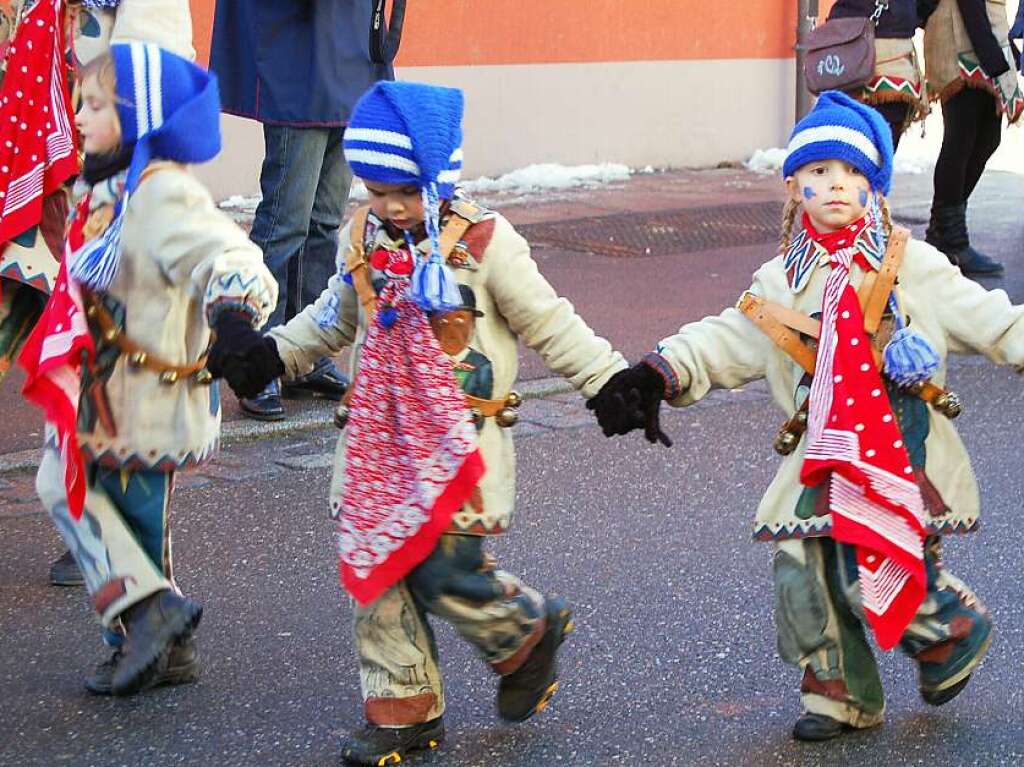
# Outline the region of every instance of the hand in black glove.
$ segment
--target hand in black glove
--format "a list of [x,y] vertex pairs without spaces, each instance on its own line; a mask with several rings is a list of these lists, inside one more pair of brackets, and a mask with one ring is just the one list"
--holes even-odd
[[666,447],[672,447],[672,441],[660,428],[660,404],[664,396],[665,386],[663,379],[650,365],[641,362],[628,369],[616,373],[586,405],[588,409],[593,410],[605,436],[621,435],[638,428],[643,428],[646,439],[653,444],[660,442]]
[[215,378],[224,378],[238,397],[252,398],[261,392],[271,381],[284,373],[285,369],[274,342],[271,338],[263,336],[253,328],[249,316],[237,311],[223,311],[214,325],[215,341],[210,351],[206,367]]

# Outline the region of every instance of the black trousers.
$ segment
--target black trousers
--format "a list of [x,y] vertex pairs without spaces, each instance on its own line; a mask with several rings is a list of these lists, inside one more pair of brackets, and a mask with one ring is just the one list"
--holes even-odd
[[989,159],[999,146],[1001,139],[1001,116],[997,113],[995,98],[984,90],[965,88],[942,105],[944,133],[941,149],[935,166],[933,207],[958,205],[966,203],[981,177]]
[[894,102],[885,102],[872,105],[875,110],[879,112],[889,125],[892,132],[893,147],[895,151],[898,147],[899,142],[904,130],[911,107],[909,103],[902,101],[896,101]]

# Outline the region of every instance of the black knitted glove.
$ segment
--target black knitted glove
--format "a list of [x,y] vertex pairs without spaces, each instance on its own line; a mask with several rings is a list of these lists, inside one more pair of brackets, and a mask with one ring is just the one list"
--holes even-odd
[[643,428],[646,439],[653,444],[660,442],[666,447],[672,447],[672,441],[660,428],[660,404],[664,396],[665,386],[663,379],[651,366],[642,361],[627,369],[616,373],[586,405],[588,409],[593,410],[605,436],[609,437],[628,433],[634,429]]
[[272,339],[262,335],[254,329],[248,316],[238,311],[224,311],[218,318],[214,328],[216,337],[207,361],[207,368],[214,377],[225,379],[237,396],[250,399],[261,392],[271,381],[284,373],[284,365],[278,354],[276,345]]

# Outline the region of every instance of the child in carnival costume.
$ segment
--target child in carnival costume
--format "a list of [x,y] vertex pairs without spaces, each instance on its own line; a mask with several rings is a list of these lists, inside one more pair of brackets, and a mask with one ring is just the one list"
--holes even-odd
[[[50,301],[19,358],[27,373],[25,396],[43,409],[55,434],[61,467],[38,474],[38,489],[81,571],[114,653],[85,683],[91,693],[128,695],[156,684],[191,681],[199,670],[191,635],[201,616],[201,606],[180,594],[173,577],[168,512],[175,472],[209,459],[219,443],[220,402],[213,376],[234,351],[259,359],[253,349],[267,346],[256,331],[275,302],[276,286],[256,247],[216,206],[185,164],[210,160],[220,149],[219,102],[215,79],[194,64],[154,44],[116,43],[83,70],[82,105],[76,118],[86,158],[80,180],[86,189],[71,216],[65,256]],[[211,328],[218,342],[211,350]]]
[[821,740],[882,723],[884,706],[881,683],[865,630],[886,650],[898,647],[918,665],[920,695],[927,704],[942,705],[961,692],[989,646],[992,622],[976,596],[941,564],[943,537],[975,530],[979,513],[978,488],[964,446],[950,420],[961,409],[956,397],[944,389],[947,353],[980,353],[1001,364],[1024,365],[1024,307],[1013,306],[1003,290],[987,291],[961,274],[940,252],[892,224],[886,199],[892,176],[891,131],[875,110],[830,91],[793,130],[783,171],[788,195],[780,255],[760,267],[737,307],[683,327],[602,392],[592,404],[607,436],[657,426],[660,401],[685,407],[717,387],[733,388],[763,377],[788,419],[775,443],[786,456],[758,508],[755,537],[774,543],[775,612],[780,656],[800,669],[803,709],[792,734],[800,740]]
[[[341,235],[340,268],[316,303],[284,325],[269,331],[289,378],[307,373],[319,358],[351,346],[354,384],[347,425],[338,446],[330,503],[336,523],[343,585],[355,599],[355,629],[367,726],[344,741],[342,757],[355,765],[397,762],[411,750],[436,746],[443,738],[444,695],[436,648],[427,617],[432,614],[451,623],[499,676],[498,713],[507,721],[523,721],[544,706],[557,685],[556,651],[571,628],[570,611],[563,599],[542,595],[496,565],[484,549],[487,536],[504,532],[510,524],[514,497],[514,457],[511,427],[518,398],[510,389],[517,375],[517,344],[521,340],[590,397],[627,364],[540,275],[526,242],[501,215],[486,211],[455,193],[462,164],[462,91],[407,82],[379,82],[357,103],[344,137],[345,157],[370,192],[370,205],[357,211]],[[460,391],[457,376],[479,396]],[[266,382],[239,377],[251,386]]]

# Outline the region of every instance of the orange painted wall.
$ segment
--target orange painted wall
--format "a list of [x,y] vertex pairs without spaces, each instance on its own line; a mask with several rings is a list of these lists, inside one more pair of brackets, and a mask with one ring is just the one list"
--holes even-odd
[[[788,58],[793,55],[797,0],[409,0],[399,66],[439,66],[663,60]],[[200,62],[207,63],[215,0],[191,0],[195,31],[195,44]]]

